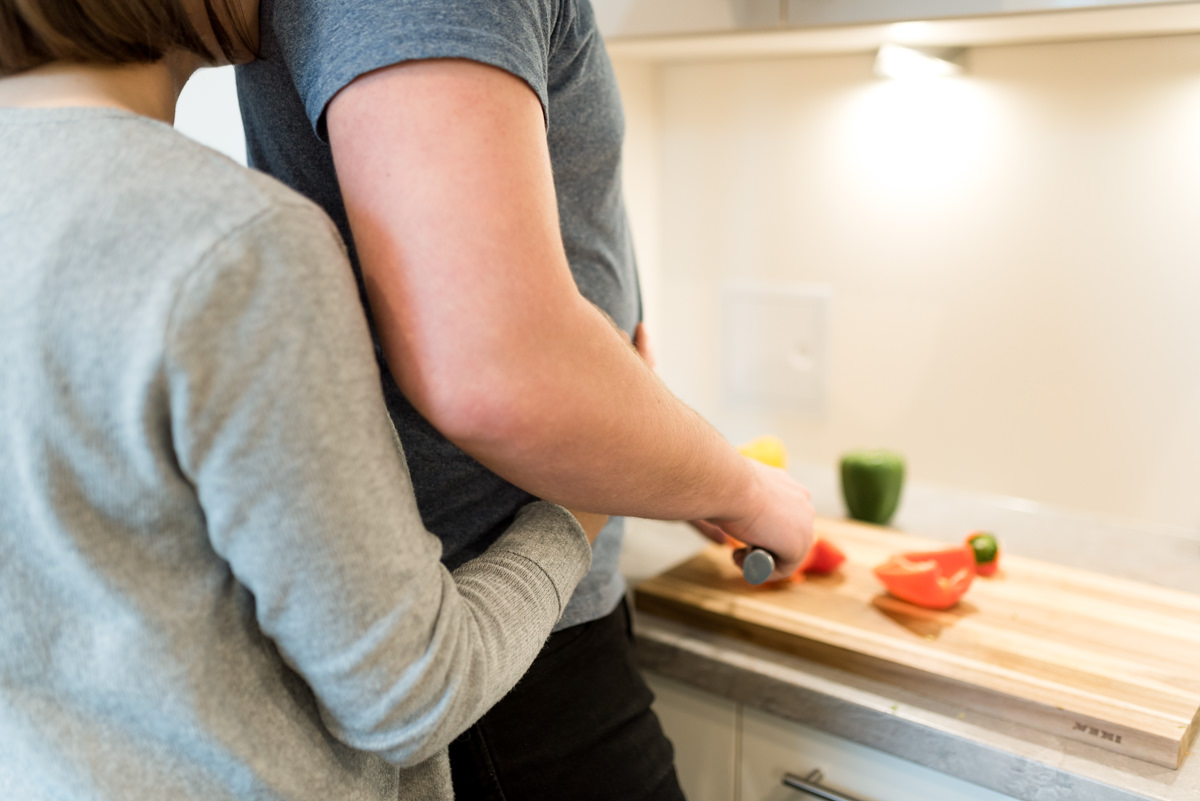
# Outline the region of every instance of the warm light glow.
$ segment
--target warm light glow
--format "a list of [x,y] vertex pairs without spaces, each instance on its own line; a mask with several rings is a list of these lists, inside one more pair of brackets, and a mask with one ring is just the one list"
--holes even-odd
[[875,63],[875,73],[881,77],[894,78],[944,77],[957,74],[962,72],[961,58],[963,49],[938,49],[909,47],[893,44],[884,44],[879,49]]
[[894,217],[910,212],[930,213],[931,209],[953,207],[973,185],[980,170],[986,170],[989,154],[994,152],[996,131],[1001,127],[995,100],[984,88],[969,81],[889,81],[866,84],[847,106],[838,141],[848,172],[865,197],[872,197]]
[[918,46],[929,43],[929,37],[934,34],[935,28],[928,21],[902,21],[888,26],[886,38],[891,42],[906,43],[911,46]]

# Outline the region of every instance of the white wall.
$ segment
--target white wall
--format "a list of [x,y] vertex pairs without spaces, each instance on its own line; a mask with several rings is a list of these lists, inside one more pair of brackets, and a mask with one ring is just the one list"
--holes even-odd
[[177,129],[191,137],[227,155],[242,164],[246,163],[245,143],[237,101],[233,67],[201,69],[195,73],[184,88],[177,105],[175,125]]
[[[913,480],[1021,497],[1063,506],[1190,527],[1200,522],[1200,36],[975,49],[965,78],[913,84],[876,80],[867,54],[656,66],[618,65],[630,121],[630,208],[638,239],[652,244],[641,260],[655,297],[650,309],[663,374],[670,386],[737,441],[769,430],[782,436],[797,460],[831,465],[846,448],[869,446],[895,447],[907,454]],[[735,408],[724,400],[720,372],[720,286],[732,277],[822,283],[834,288],[828,411],[817,420],[779,410]]]

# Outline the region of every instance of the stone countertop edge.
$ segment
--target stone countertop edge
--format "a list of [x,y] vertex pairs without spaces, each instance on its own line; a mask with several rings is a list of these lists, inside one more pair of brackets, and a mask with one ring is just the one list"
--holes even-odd
[[[643,669],[745,705],[789,719],[1025,801],[1197,801],[1200,797],[1200,759],[1188,757],[1177,771],[951,705],[835,668],[635,611],[637,660]],[[812,767],[799,762],[797,772]]]

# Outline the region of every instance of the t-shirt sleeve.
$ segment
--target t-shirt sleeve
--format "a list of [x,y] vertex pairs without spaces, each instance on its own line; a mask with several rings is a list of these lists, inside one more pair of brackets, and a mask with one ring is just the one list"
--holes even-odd
[[545,114],[548,105],[547,69],[555,19],[561,3],[543,0],[412,0],[275,0],[267,22],[304,104],[307,117],[319,135],[324,136],[323,114],[333,97],[353,80],[371,71],[412,60],[455,58],[472,60],[498,67],[524,80],[538,96]]
[[214,550],[227,561],[236,580],[253,594],[258,625],[315,693],[326,727],[351,747],[378,753],[401,765],[413,765],[436,753],[508,691],[532,661],[589,563],[590,550],[579,524],[561,507],[541,502],[525,507],[506,534],[462,574],[451,575],[440,563],[441,543],[423,527],[398,441],[384,407],[378,370],[352,274],[330,222],[314,207],[299,204],[270,211],[222,240],[179,288],[167,333],[165,371],[171,434],[180,468],[196,488]]

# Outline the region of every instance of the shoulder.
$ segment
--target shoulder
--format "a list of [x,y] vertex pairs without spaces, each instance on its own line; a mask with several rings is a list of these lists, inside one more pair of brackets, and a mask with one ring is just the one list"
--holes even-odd
[[251,169],[165,125],[148,120],[130,120],[129,130],[114,134],[134,141],[122,150],[132,154],[137,163],[113,167],[126,185],[123,194],[129,202],[138,204],[144,225],[157,225],[164,239],[171,238],[179,245],[202,246],[204,242],[219,242],[243,229],[297,221],[300,228],[310,230],[312,236],[340,240],[332,223],[320,208],[302,195],[262,172]]
[[[285,332],[298,341],[310,341],[318,329],[362,327],[363,312],[343,241],[326,213],[317,205],[268,176],[248,169],[210,151],[193,153],[179,164],[185,169],[199,169],[197,192],[187,199],[184,220],[191,215],[193,236],[181,231],[179,214],[162,224],[179,229],[179,270],[175,277],[168,336],[178,344],[180,338],[216,341],[229,334],[245,349],[257,339],[277,340]],[[333,336],[324,340],[324,347],[342,347]]]
[[209,209],[213,227],[223,229],[239,227],[256,218],[272,218],[298,216],[310,220],[315,216],[322,227],[332,228],[324,213],[315,203],[271,176],[238,163],[221,153],[180,135],[181,140],[172,144],[169,156],[173,161],[179,185],[191,196],[189,204]]
[[91,179],[118,210],[112,232],[128,243],[126,259],[113,267],[114,279],[131,286],[146,283],[175,290],[176,304],[183,295],[194,296],[198,288],[205,304],[244,303],[258,315],[275,314],[272,304],[287,306],[291,298],[320,303],[330,282],[340,287],[338,298],[346,297],[346,284],[354,284],[342,241],[331,220],[317,205],[271,177],[248,168],[160,123],[132,117],[107,129],[110,157]]
[[[263,7],[263,49],[265,59],[285,65],[304,104],[308,120],[319,129],[320,118],[332,97],[355,79],[371,71],[413,60],[457,58],[479,61],[508,71],[527,82],[546,103],[546,67],[555,29],[569,0],[388,0],[368,3],[363,0],[265,0]],[[267,68],[251,65],[246,71]]]

